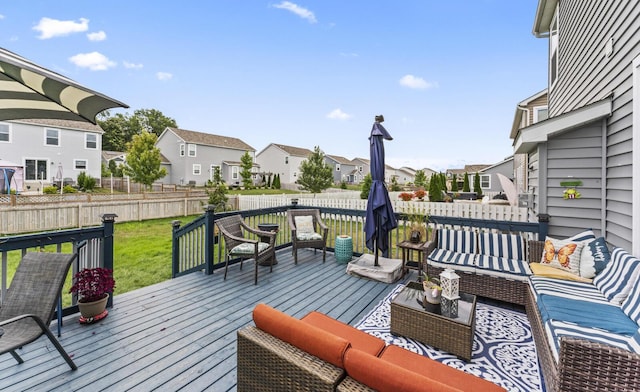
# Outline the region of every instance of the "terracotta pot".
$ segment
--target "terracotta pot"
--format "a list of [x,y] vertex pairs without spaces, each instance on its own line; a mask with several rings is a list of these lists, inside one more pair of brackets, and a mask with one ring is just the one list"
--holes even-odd
[[101,313],[106,309],[106,305],[110,294],[106,294],[103,298],[99,300],[91,302],[78,302],[79,311],[84,318],[88,318],[97,316]]

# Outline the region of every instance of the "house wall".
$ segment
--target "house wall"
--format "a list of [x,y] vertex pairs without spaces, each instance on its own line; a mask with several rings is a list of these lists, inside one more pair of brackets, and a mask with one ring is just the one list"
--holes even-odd
[[299,168],[300,164],[305,158],[295,157],[290,155],[285,151],[273,145],[272,145],[261,151],[257,158],[257,162],[260,166],[262,172],[279,174],[281,184],[294,184],[299,174]]
[[[499,165],[494,166],[480,172],[480,176],[485,175],[490,175],[490,187],[487,188],[483,187],[482,190],[485,193],[490,192],[494,192],[498,193],[503,191],[501,184],[497,175],[499,173],[504,175],[511,180],[513,177],[513,162],[515,161],[511,160],[506,161]],[[473,186],[474,177],[470,175],[470,179],[472,190]]]
[[[72,178],[75,182],[82,171],[94,178],[101,179],[102,148],[102,133],[82,130],[75,130],[37,124],[30,124],[7,122],[11,129],[10,142],[0,142],[0,159],[14,162],[24,166],[27,159],[47,160],[46,169],[42,186],[40,181],[24,181],[24,191],[41,191],[43,186],[51,185],[53,180],[57,173],[59,164],[62,164],[64,178]],[[54,146],[45,145],[45,129],[59,129],[59,146]],[[97,148],[93,149],[86,148],[85,137],[87,133],[96,135],[97,143]],[[86,160],[87,164],[86,169],[75,169],[75,160]]]
[[[632,171],[633,167],[632,152],[632,86],[632,62],[640,53],[640,2],[632,1],[563,0],[559,2],[559,56],[558,79],[555,86],[549,89],[550,115],[556,116],[613,95],[613,112],[606,122],[606,150],[604,166],[606,178],[605,236],[610,243],[630,249],[632,241]],[[613,37],[613,53],[608,58],[605,54],[606,43]]]
[[160,180],[164,183],[175,184],[185,184],[189,183],[185,179],[185,167],[186,163],[179,154],[179,147],[181,140],[172,131],[165,131],[157,141],[155,146],[160,149],[161,153],[171,162],[171,169],[168,173],[168,176]]

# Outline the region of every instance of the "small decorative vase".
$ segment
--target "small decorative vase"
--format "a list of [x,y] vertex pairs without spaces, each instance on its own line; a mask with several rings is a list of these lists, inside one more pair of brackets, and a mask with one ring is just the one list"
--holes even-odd
[[432,282],[423,282],[423,286],[425,294],[425,301],[431,304],[440,304],[441,300],[442,289],[438,286]]
[[96,301],[90,302],[78,302],[79,311],[84,318],[89,318],[94,317],[102,313],[106,308],[106,304],[109,297],[108,293],[101,299]]
[[421,235],[420,231],[416,230],[412,230],[410,234],[410,242],[413,243],[420,243],[421,241]]

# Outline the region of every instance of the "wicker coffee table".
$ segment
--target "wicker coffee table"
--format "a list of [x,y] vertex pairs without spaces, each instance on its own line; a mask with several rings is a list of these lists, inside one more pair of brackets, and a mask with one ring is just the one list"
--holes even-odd
[[471,359],[475,326],[476,295],[461,293],[458,302],[458,310],[456,318],[446,317],[441,314],[441,305],[427,304],[425,308],[422,304],[424,300],[424,295],[422,284],[417,282],[409,282],[396,296],[391,302],[391,309],[390,330],[392,334],[404,336],[448,352],[468,361]]

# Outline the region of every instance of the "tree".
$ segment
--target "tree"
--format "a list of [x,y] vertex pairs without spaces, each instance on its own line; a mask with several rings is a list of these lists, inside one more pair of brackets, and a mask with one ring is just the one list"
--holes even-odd
[[252,172],[253,164],[253,159],[247,150],[241,157],[241,170],[240,175],[242,178],[243,187],[246,189],[250,189],[253,188]]
[[372,178],[370,173],[368,173],[364,178],[362,183],[361,186],[361,191],[360,198],[363,199],[368,199],[369,194],[372,183]]
[[453,173],[452,178],[451,187],[451,191],[454,192],[458,192],[459,188],[458,187],[457,178],[457,174],[455,173]]
[[160,153],[159,149],[154,145],[157,140],[157,136],[153,133],[147,132],[143,132],[134,136],[131,142],[127,143],[127,161],[124,169],[124,173],[132,178],[132,180],[150,187],[152,183],[158,179],[163,177],[167,174],[165,169],[160,166],[161,162]]
[[474,178],[474,192],[476,193],[477,197],[478,198],[482,198],[482,189],[480,183],[480,176],[478,172],[476,172]]
[[275,175],[272,186],[275,189],[279,189],[281,188],[280,177],[279,173]]
[[470,186],[468,174],[466,171],[464,175],[463,186],[463,192],[470,192]]
[[141,109],[134,111],[133,115],[118,113],[113,116],[107,111],[98,116],[97,123],[105,132],[102,138],[102,149],[109,151],[125,151],[127,143],[132,141],[134,135],[140,134],[144,131],[151,132],[158,136],[168,127],[177,127],[177,123],[174,119],[164,116],[160,111],[153,109]]
[[443,201],[442,191],[440,177],[439,173],[434,173],[431,177],[429,187],[429,200],[432,202],[439,202]]
[[426,176],[423,170],[418,170],[415,175],[414,183],[416,187],[420,187],[425,188],[427,185],[427,181]]
[[271,188],[272,184],[272,173],[268,173],[267,176],[267,188]]
[[211,185],[211,189],[208,189],[207,192],[209,197],[208,201],[209,205],[214,206],[214,211],[220,206],[226,207],[228,200],[227,193],[228,189],[222,178],[220,166],[216,166],[214,169],[213,176],[212,180],[210,181]]
[[306,160],[302,161],[300,168],[300,174],[298,178],[297,183],[302,186],[302,190],[307,190],[313,193],[319,193],[323,190],[329,188],[333,183],[333,172],[331,166],[328,165],[325,160],[325,154],[320,149],[317,145]]
[[397,177],[395,176],[394,175],[391,179],[390,191],[396,192],[401,190],[401,188],[397,181]]

